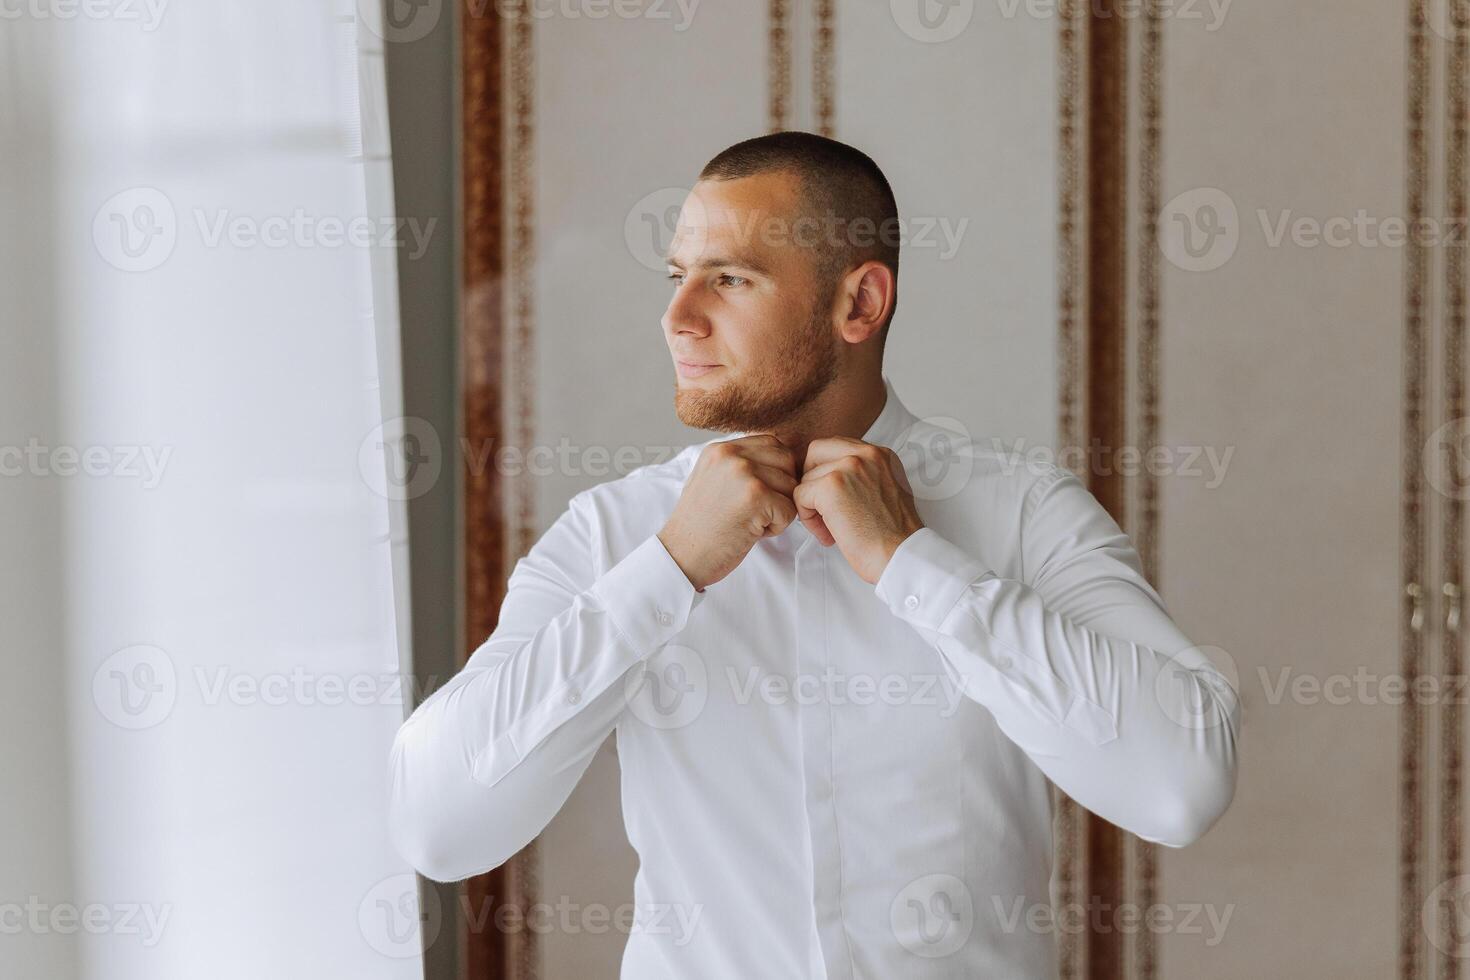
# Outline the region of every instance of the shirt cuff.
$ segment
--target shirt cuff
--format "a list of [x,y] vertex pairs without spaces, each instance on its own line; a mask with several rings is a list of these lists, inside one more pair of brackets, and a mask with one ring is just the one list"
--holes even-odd
[[875,595],[898,617],[916,627],[937,631],[966,590],[974,581],[994,575],[986,564],[970,555],[928,526],[911,533],[896,549],[875,585]]
[[655,533],[604,573],[592,587],[591,592],[608,614],[619,631],[640,654],[647,655],[670,640],[685,628],[689,615],[705,598],[705,593],[696,590]]

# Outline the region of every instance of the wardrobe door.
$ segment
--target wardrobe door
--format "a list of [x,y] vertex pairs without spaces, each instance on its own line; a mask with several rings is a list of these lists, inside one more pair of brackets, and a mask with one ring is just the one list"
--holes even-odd
[[1395,976],[1404,933],[1417,931],[1417,906],[1400,891],[1414,867],[1413,786],[1421,764],[1402,739],[1406,716],[1400,662],[1408,629],[1401,563],[1419,568],[1419,506],[1410,498],[1419,463],[1401,433],[1416,387],[1403,381],[1427,329],[1432,271],[1425,250],[1406,244],[1405,221],[1430,204],[1426,175],[1433,149],[1416,119],[1432,111],[1423,53],[1432,38],[1416,6],[1365,0],[1300,0],[1291,4],[1235,3],[1212,30],[1208,19],[1166,21],[1159,239],[1162,254],[1158,414],[1163,445],[1202,453],[1195,466],[1161,478],[1158,585],[1185,631],[1237,671],[1244,706],[1237,795],[1227,816],[1197,845],[1158,856],[1158,889],[1176,924],[1157,936],[1159,975],[1184,978]]

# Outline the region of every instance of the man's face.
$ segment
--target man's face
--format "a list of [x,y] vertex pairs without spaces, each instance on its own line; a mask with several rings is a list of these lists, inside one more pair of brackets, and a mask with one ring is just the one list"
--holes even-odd
[[675,409],[680,420],[691,427],[725,432],[770,430],[789,419],[835,380],[838,372],[838,335],[833,324],[831,286],[820,281],[813,240],[792,232],[800,212],[799,177],[778,172],[727,181],[700,181],[685,201],[668,258],[673,293],[661,322],[676,370]]

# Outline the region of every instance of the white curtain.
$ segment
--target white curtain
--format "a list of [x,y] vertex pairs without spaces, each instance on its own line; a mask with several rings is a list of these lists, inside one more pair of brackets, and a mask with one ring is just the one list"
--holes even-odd
[[383,817],[386,753],[410,693],[398,683],[407,629],[401,476],[384,458],[393,451],[401,412],[394,254],[444,230],[394,222],[380,41],[354,4],[321,0],[67,2],[36,0],[0,12],[0,419],[0,780],[0,976],[38,978],[417,978],[421,929],[438,931],[440,910],[414,907],[414,879],[389,844]]

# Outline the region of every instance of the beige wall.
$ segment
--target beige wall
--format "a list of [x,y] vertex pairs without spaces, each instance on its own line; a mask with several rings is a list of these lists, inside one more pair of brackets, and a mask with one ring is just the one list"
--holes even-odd
[[[1239,789],[1234,807],[1205,839],[1184,851],[1158,851],[1157,898],[1182,925],[1157,937],[1157,976],[1195,978],[1389,976],[1400,952],[1400,711],[1371,685],[1399,670],[1403,249],[1373,238],[1338,247],[1270,241],[1281,219],[1405,215],[1406,5],[1344,0],[1278,4],[1240,0],[1225,6],[1175,4],[1164,22],[1159,202],[1162,252],[1129,252],[1129,330],[1140,325],[1138,277],[1151,261],[1160,272],[1159,441],[1180,454],[1214,454],[1159,479],[1159,587],[1181,627],[1239,676],[1245,712]],[[836,11],[835,135],[870,151],[891,177],[903,214],[968,222],[955,256],[905,249],[901,306],[887,354],[890,376],[916,412],[957,417],[979,436],[1053,445],[1058,433],[1058,18],[1044,6],[991,1],[958,6],[972,18],[954,39],[930,44],[904,31],[896,4],[848,5]],[[534,440],[541,445],[669,447],[704,438],[673,418],[669,365],[657,323],[668,290],[660,274],[640,264],[624,233],[647,206],[673,203],[709,155],[767,127],[769,28],[764,5],[700,4],[686,31],[676,6],[669,21],[549,17],[535,26],[533,357],[530,361]],[[541,897],[615,906],[630,899],[635,862],[620,825],[616,755],[608,745],[541,842]],[[623,936],[553,934],[542,939],[543,976],[614,976]],[[791,3],[790,127],[813,128],[811,0]],[[529,481],[538,534],[574,492],[609,476],[573,470]],[[1152,216],[1138,207],[1139,74],[1128,79],[1130,249]],[[1175,215],[1198,222],[1224,200],[1222,249],[1190,259]],[[1290,687],[1367,674],[1371,688],[1341,704]],[[1429,891],[1437,846],[1430,831],[1421,846]],[[1425,780],[1438,782],[1437,750],[1426,749]]]
[[1281,218],[1353,216],[1361,209],[1379,219],[1404,215],[1404,4],[1313,2],[1235,4],[1215,33],[1176,21],[1166,31],[1163,201],[1203,187],[1223,190],[1237,210],[1235,255],[1226,259],[1227,239],[1199,272],[1163,263],[1162,428],[1165,444],[1214,446],[1234,453],[1225,478],[1213,491],[1200,479],[1164,480],[1161,589],[1192,638],[1227,650],[1239,672],[1244,718],[1237,800],[1221,824],[1196,846],[1161,860],[1161,891],[1169,902],[1208,902],[1232,917],[1220,943],[1178,933],[1161,937],[1162,974],[1198,978],[1392,976],[1398,946],[1399,708],[1355,695],[1341,705],[1311,693],[1277,695],[1282,677],[1390,676],[1398,672],[1399,447],[1402,247],[1271,244]]

